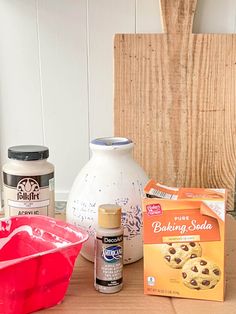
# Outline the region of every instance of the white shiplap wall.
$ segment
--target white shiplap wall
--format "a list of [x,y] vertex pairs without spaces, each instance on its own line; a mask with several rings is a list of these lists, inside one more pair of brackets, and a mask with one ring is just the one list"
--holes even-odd
[[[57,199],[65,200],[77,173],[89,158],[89,151],[88,144],[90,139],[100,136],[108,136],[113,134],[113,37],[115,33],[156,32],[162,32],[158,0],[0,0],[0,133],[1,165],[6,161],[7,148],[12,145],[25,144],[40,144],[50,146],[50,160],[56,165],[56,185]],[[198,0],[198,4],[193,32],[205,32],[230,33],[235,32],[236,10],[236,0]]]

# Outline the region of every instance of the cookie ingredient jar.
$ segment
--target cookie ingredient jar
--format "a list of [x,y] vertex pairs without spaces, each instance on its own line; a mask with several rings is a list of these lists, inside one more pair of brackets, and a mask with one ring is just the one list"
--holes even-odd
[[22,145],[8,148],[8,154],[9,162],[3,166],[4,203],[4,209],[6,217],[17,215],[27,215],[36,214],[41,215],[54,216],[54,166],[46,160],[49,156],[49,149],[43,146],[27,145]]

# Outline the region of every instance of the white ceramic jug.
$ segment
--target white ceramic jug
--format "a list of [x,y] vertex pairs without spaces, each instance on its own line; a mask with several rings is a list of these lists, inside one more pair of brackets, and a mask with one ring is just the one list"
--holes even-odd
[[102,138],[94,140],[89,144],[93,154],[90,160],[79,173],[73,185],[69,198],[67,206],[67,221],[77,226],[85,228],[88,232],[90,236],[88,240],[83,246],[81,253],[87,260],[94,261],[94,236],[98,213],[98,206],[105,203],[114,203],[122,206],[122,222],[124,229],[124,263],[126,264],[134,262],[142,258],[143,253],[142,240],[142,218],[141,199],[143,192],[143,188],[147,181],[148,177],[139,165],[133,160],[132,156],[133,142],[125,138]]

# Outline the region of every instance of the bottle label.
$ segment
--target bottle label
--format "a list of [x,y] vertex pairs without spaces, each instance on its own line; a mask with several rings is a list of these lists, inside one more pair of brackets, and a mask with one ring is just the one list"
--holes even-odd
[[123,234],[118,236],[110,236],[96,237],[96,258],[95,262],[96,278],[96,284],[101,286],[108,287],[113,287],[117,286],[121,284],[123,280]]
[[3,174],[4,190],[4,208],[6,216],[21,215],[29,215],[33,214],[48,215],[53,216],[54,206],[54,189],[51,188],[54,187],[54,172],[48,174],[36,176],[21,176],[8,174],[4,172]]

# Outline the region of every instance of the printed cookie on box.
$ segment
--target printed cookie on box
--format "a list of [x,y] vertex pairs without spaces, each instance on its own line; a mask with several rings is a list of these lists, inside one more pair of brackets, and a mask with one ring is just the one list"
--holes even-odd
[[149,294],[212,300],[223,301],[225,284],[224,265],[225,210],[226,191],[222,189],[215,189],[171,188],[158,184],[151,180],[145,188],[147,197],[143,199],[144,243],[144,290],[145,294]]

